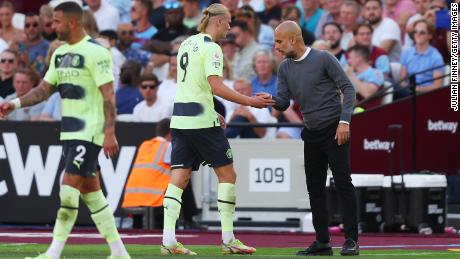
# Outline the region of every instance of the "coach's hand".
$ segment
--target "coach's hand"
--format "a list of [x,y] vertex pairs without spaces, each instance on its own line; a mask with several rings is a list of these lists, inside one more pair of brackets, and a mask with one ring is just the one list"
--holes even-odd
[[104,151],[104,155],[108,158],[113,156],[117,154],[119,150],[119,148],[118,143],[116,138],[115,133],[106,133],[104,139],[103,147]]
[[338,143],[338,145],[341,145],[347,143],[350,137],[350,128],[348,124],[344,123],[339,123],[336,132],[335,139],[337,139]]
[[5,102],[5,103],[0,104],[0,118],[6,118],[6,116],[14,110],[14,104],[13,104],[9,102]]
[[255,95],[257,96],[251,97],[250,104],[250,106],[257,108],[264,108],[275,104],[275,101],[272,99],[267,97],[269,97],[270,96],[259,94]]

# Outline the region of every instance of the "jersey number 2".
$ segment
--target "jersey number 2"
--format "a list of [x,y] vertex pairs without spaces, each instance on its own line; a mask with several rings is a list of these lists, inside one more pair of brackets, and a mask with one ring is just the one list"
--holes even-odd
[[180,68],[184,70],[184,75],[182,81],[183,83],[185,80],[185,79],[187,72],[188,60],[189,62],[188,58],[188,54],[186,51],[180,58]]

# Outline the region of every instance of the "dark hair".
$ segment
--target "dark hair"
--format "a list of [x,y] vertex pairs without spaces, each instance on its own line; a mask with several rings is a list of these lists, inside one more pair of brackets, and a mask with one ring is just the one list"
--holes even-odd
[[27,12],[25,16],[27,17],[30,17],[39,16],[39,14],[35,12],[29,12],[28,13]]
[[343,30],[339,24],[335,22],[328,22],[324,24],[322,30],[323,35],[326,27],[331,25],[336,27],[339,31],[342,35],[343,34]]
[[356,44],[348,49],[347,53],[355,52],[361,56],[365,61],[369,61],[370,53],[369,47],[358,44]]
[[281,13],[282,11],[282,17],[284,20],[286,16],[287,16],[294,11],[295,12],[296,12],[300,19],[302,15],[300,9],[296,6],[293,4],[288,4],[283,7]]
[[151,73],[145,73],[141,76],[140,80],[141,82],[146,81],[155,81],[157,85],[159,84],[159,80],[155,74]]
[[113,30],[104,30],[99,32],[99,36],[106,37],[110,39],[111,40],[118,40],[118,36],[116,32]]
[[9,1],[4,1],[0,4],[0,8],[8,8],[13,11],[14,14],[15,9],[13,3]]
[[54,8],[54,10],[55,12],[60,11],[64,13],[64,14],[71,15],[75,16],[77,19],[81,21],[83,16],[83,11],[81,7],[77,3],[73,2],[63,2]]
[[147,15],[148,13],[149,17],[153,9],[152,2],[151,0],[140,0],[140,4],[147,10]]
[[170,132],[170,120],[169,118],[165,118],[156,123],[156,132],[157,136],[166,137]]
[[383,7],[383,2],[382,4],[381,0],[366,0],[363,6],[367,4],[368,2],[372,2],[373,1],[378,3],[380,7]]
[[248,24],[243,21],[239,20],[236,20],[232,22],[231,25],[232,29],[234,27],[239,27],[242,31],[246,32],[250,32]]
[[136,87],[139,81],[140,76],[142,68],[142,66],[138,61],[134,60],[128,60],[124,62],[121,68],[120,75],[120,82],[123,84],[127,84],[133,87]]
[[361,27],[365,27],[367,28],[371,31],[371,35],[373,33],[373,29],[371,25],[368,23],[360,23],[357,25],[356,26],[353,31],[353,35],[355,36],[357,35],[359,30]]

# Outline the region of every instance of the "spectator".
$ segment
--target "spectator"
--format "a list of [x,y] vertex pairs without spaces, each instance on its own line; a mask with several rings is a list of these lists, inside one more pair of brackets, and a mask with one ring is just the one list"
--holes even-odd
[[[266,108],[262,108],[260,109],[252,107],[240,105],[233,110],[228,112],[225,120],[229,123],[235,122],[258,123],[267,123],[273,121],[270,111]],[[267,131],[265,127],[230,127],[225,130],[226,137],[231,138],[263,138]],[[251,83],[247,80],[243,78],[235,80],[234,85],[235,90],[241,94],[248,96],[252,96],[252,90]]]
[[432,0],[429,10],[425,13],[424,18],[435,26],[435,31],[433,35],[432,45],[439,51],[443,58],[445,63],[450,64],[451,50],[451,33],[450,29],[451,23],[450,24],[451,18],[449,12],[446,6],[446,2],[442,0]]
[[255,54],[261,47],[255,40],[254,36],[250,33],[248,25],[244,22],[240,21],[235,21],[232,25],[231,31],[235,36],[235,42],[238,47],[238,50],[233,61],[232,67],[233,73],[233,78],[245,78],[249,80],[255,76],[255,72],[252,65],[252,60]]
[[330,45],[330,53],[332,53],[339,61],[342,66],[342,67],[346,65],[347,61],[346,59],[345,52],[341,47],[341,44],[340,46],[343,31],[339,24],[338,24],[334,22],[329,22],[323,25],[323,39],[327,41]]
[[39,12],[40,20],[42,25],[41,30],[43,31],[41,31],[43,38],[51,42],[57,38],[57,36],[52,26],[53,20],[53,9],[50,5],[46,4],[41,6]]
[[251,81],[253,93],[251,94],[255,95],[256,93],[265,92],[270,94],[275,97],[276,93],[276,80],[277,82],[276,70],[277,68],[275,59],[272,53],[268,51],[264,50],[260,50],[255,53],[253,60],[253,66],[256,74],[255,78]]
[[358,25],[354,31],[354,43],[362,45],[368,47],[370,51],[369,61],[371,66],[379,70],[388,78],[390,74],[390,60],[388,55],[386,51],[381,48],[376,46],[372,44],[372,39],[373,29],[371,25],[364,23]]
[[[234,34],[230,32],[228,32],[226,38],[225,38],[219,41],[219,43],[222,49],[224,57],[225,57],[227,63],[228,64],[231,71],[232,64],[237,51],[236,39]],[[233,74],[231,73],[230,73],[228,78],[232,78]]]
[[149,16],[149,20],[152,25],[159,30],[161,30],[165,28],[165,20],[167,8],[164,5],[165,0],[152,0],[153,6],[152,12],[151,12]]
[[[289,21],[287,20],[293,21],[297,23],[299,23],[301,17],[301,13],[300,9],[296,6],[292,4],[287,4],[289,5],[284,6],[282,10],[282,21]],[[315,37],[313,33],[302,27],[301,28],[302,33],[302,37],[303,39],[305,44],[309,46],[315,41]]]
[[358,24],[358,19],[360,16],[360,6],[357,2],[350,0],[346,0],[342,5],[340,9],[340,23],[343,27],[343,33],[340,45],[343,50],[347,50],[350,45],[350,42],[353,38],[353,31]]
[[401,31],[404,31],[405,29],[406,24],[409,18],[416,13],[416,8],[412,0],[385,0],[385,6],[383,14],[384,17],[390,18],[394,20],[399,26]]
[[254,11],[250,6],[246,5],[238,9],[234,19],[246,22],[248,26],[251,33],[261,46],[262,47],[272,51],[274,44],[274,32],[273,28],[265,24],[262,24],[260,20]]
[[[359,45],[355,45],[348,50],[348,60],[349,66],[345,70],[348,77],[354,86],[356,91],[356,97],[358,101],[369,98],[373,95],[383,86],[384,80],[383,74],[379,70],[372,68],[369,64],[369,56],[370,50],[365,46]],[[367,109],[374,106],[381,104],[381,99],[375,99],[375,100],[367,102],[360,107]]]
[[118,39],[117,33],[115,31],[109,30],[105,30],[107,31],[101,31],[100,33],[100,37],[107,40],[110,46],[110,51],[111,51],[113,67],[114,81],[115,91],[118,89],[119,85],[119,80],[121,68],[126,59],[122,53],[120,52],[116,46]]
[[169,67],[168,75],[167,79],[162,81],[159,85],[158,94],[159,99],[165,102],[166,103],[171,105],[171,110],[172,110],[174,102],[174,98],[176,94],[177,86],[177,53],[174,53],[170,55],[168,69]]
[[152,54],[144,50],[140,49],[136,49],[131,46],[134,40],[134,34],[133,25],[128,23],[123,23],[118,26],[117,35],[119,39],[118,45],[117,47],[120,52],[124,55],[127,60],[134,60],[139,61],[142,66],[146,66],[146,71],[152,71],[154,64],[152,63],[154,58]]
[[414,46],[414,42],[410,35],[412,35],[413,29],[413,23],[423,18],[423,17],[430,7],[429,5],[431,1],[429,0],[413,0],[415,7],[416,12],[409,18],[407,22],[405,27],[404,42],[404,47],[406,48]]
[[320,39],[321,37],[321,31],[318,31],[317,28],[322,28],[322,25],[318,24],[323,15],[327,15],[327,14],[324,10],[319,7],[319,0],[301,0],[300,2],[302,7],[301,11],[303,11],[303,15],[301,18],[300,23],[301,27],[306,29],[312,33],[313,33],[316,39]]
[[40,22],[39,16],[36,14],[28,14],[25,19],[25,32],[27,36],[26,47],[28,62],[27,62],[40,76],[44,76],[45,71],[46,67],[47,69],[45,60],[48,48],[50,43],[42,37],[41,32],[40,34],[42,25]]
[[[33,70],[26,68],[20,68],[14,73],[13,85],[15,92],[7,97],[4,101],[9,101],[23,96],[29,92],[32,88],[38,84],[38,76]],[[31,121],[38,120],[46,102],[41,102],[32,106],[16,109],[9,114],[7,118],[8,120],[19,121]]]
[[130,13],[131,9],[132,0],[108,0],[108,1],[111,5],[117,9],[120,17],[120,22],[124,23],[128,23],[131,22]]
[[325,7],[326,11],[321,17],[316,28],[315,35],[317,38],[321,38],[322,36],[324,24],[331,22],[336,22],[337,24],[340,20],[340,8],[342,4],[343,0],[327,0],[326,3]]
[[316,40],[311,46],[312,48],[324,51],[326,51],[330,52],[331,50],[331,46],[329,42],[324,40]]
[[131,9],[131,19],[134,25],[134,42],[132,43],[132,47],[137,49],[143,47],[159,30],[152,25],[149,20],[149,15],[152,11],[152,5],[151,0],[135,0]]
[[257,14],[263,24],[266,24],[274,28],[280,23],[281,19],[281,14],[282,10],[280,2],[280,0],[263,0],[264,5],[265,9]]
[[96,20],[99,30],[116,30],[118,25],[120,22],[120,17],[117,9],[106,1],[102,0],[83,0],[88,6],[90,11],[93,15]]
[[97,38],[98,37],[99,29],[97,22],[94,16],[90,11],[86,10],[84,10],[82,20],[83,26],[86,32],[89,36],[93,38]]
[[9,95],[13,94],[15,91],[13,87],[13,77],[19,64],[19,57],[16,51],[10,49],[6,49],[1,53],[0,58],[0,68],[1,74],[0,89],[0,97],[5,98]]
[[[443,75],[444,63],[441,55],[437,49],[430,45],[430,41],[433,37],[434,31],[434,25],[424,19],[414,22],[414,32],[413,30],[415,46],[405,50],[401,57],[401,62],[402,66],[401,77],[403,78],[409,75],[416,74],[416,92],[427,92],[438,88],[442,86],[442,78],[435,79]],[[420,74],[417,73],[426,70],[431,70]]]
[[12,3],[8,1],[3,1],[0,5],[0,25],[1,23],[0,38],[2,39],[12,48],[12,43],[21,44],[20,48],[24,48],[23,43],[26,39],[26,35],[23,31],[19,29],[14,27],[12,22],[13,16],[15,12],[14,7]]
[[45,105],[43,109],[39,118],[40,121],[60,121],[61,119],[61,97],[59,92],[55,92],[50,96]]
[[235,16],[236,12],[238,8],[238,0],[220,0],[220,3],[224,5],[229,11],[231,15],[232,19],[232,21]]
[[[189,35],[190,31],[183,23],[184,14],[183,10],[180,5],[166,5],[167,8],[165,20],[165,28],[162,29],[151,39],[162,42],[169,45],[171,41],[180,36]],[[169,49],[165,54],[169,53],[170,51]]]
[[144,100],[137,104],[134,108],[133,114],[137,122],[157,122],[165,118],[171,117],[173,112],[172,108],[173,106],[163,100],[159,99],[157,95],[159,83],[157,77],[153,74],[145,74],[141,77],[140,90],[144,99]]
[[[302,124],[303,120],[302,113],[299,105],[292,98],[289,108],[282,112],[275,110],[277,109],[272,109],[272,115],[278,118],[281,117],[284,121],[292,123]],[[276,138],[287,139],[301,139],[301,134],[302,128],[298,127],[280,127],[277,132]]]
[[184,14],[183,23],[187,28],[192,29],[196,28],[200,21],[203,15],[201,11],[200,2],[199,0],[185,0],[181,3],[183,4],[183,8]]
[[383,18],[382,13],[382,3],[378,0],[367,0],[364,6],[363,17],[368,22],[372,25],[374,31],[372,39],[372,44],[377,46],[389,53],[390,61],[394,62],[398,62],[400,57],[401,51],[401,34],[399,26],[396,22],[389,18]]
[[134,60],[127,60],[123,65],[121,69],[120,78],[121,86],[116,92],[116,102],[117,114],[132,114],[134,108],[137,104],[143,100],[143,98],[138,88],[140,81],[140,76],[142,67],[140,63]]

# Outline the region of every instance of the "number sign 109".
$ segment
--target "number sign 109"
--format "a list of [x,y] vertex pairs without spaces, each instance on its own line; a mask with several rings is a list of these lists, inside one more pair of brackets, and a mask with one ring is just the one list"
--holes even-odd
[[290,192],[290,159],[250,159],[249,162],[249,192]]

